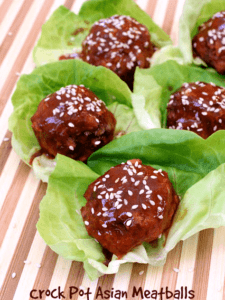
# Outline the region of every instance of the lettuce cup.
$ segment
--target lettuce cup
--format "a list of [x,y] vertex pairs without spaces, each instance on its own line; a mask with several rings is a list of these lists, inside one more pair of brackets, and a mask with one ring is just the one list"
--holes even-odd
[[[138,132],[134,132],[113,141],[90,156],[88,160],[87,165],[58,154],[56,167],[50,177],[47,192],[40,205],[40,216],[37,226],[39,233],[52,250],[67,259],[83,262],[85,270],[89,277],[93,280],[102,275],[116,273],[120,265],[129,262],[147,263],[156,266],[164,264],[169,251],[173,249],[179,241],[184,240],[203,229],[214,228],[225,225],[225,206],[224,202],[225,190],[223,185],[225,177],[225,153],[224,149],[225,135],[224,131],[218,131],[207,139],[203,139],[192,132],[167,129],[154,129]],[[153,167],[155,174],[165,175],[166,173],[176,193],[180,198],[180,202],[169,231],[160,235],[154,243],[144,242],[119,258],[115,255],[111,256],[107,265],[105,252],[99,242],[94,238],[88,235],[86,227],[90,225],[88,221],[82,218],[81,210],[87,202],[84,196],[90,186],[102,185],[99,181],[104,179],[105,183],[109,175],[101,176],[112,170],[116,170],[117,166],[124,163],[127,168],[128,161],[138,168],[140,164]],[[127,196],[125,206],[130,204]],[[108,198],[104,192],[101,197]],[[131,226],[131,219],[126,225]],[[145,203],[142,209],[147,210]],[[149,195],[153,195],[147,188]],[[131,195],[132,189],[127,193]],[[142,183],[146,184],[147,178]],[[142,189],[139,194],[144,194]],[[134,204],[133,211],[137,208]],[[129,174],[131,178],[136,176]],[[140,183],[135,181],[136,186]],[[117,203],[116,207],[122,205]]]
[[63,59],[80,59],[93,65],[98,66],[100,65],[110,69],[126,82],[131,89],[133,88],[133,78],[136,67],[145,68],[149,67],[153,53],[159,48],[172,43],[168,35],[154,23],[148,14],[141,10],[133,0],[119,0],[112,4],[111,0],[96,0],[85,2],[77,15],[62,6],[57,9],[43,27],[41,36],[37,44],[34,49],[33,56],[36,65],[41,65],[45,63]]
[[205,0],[197,2],[192,0],[186,0],[180,20],[179,27],[179,48],[183,56],[184,64],[195,64],[207,67],[207,66],[212,67],[217,70],[217,72],[224,74],[225,70],[221,65],[220,60],[224,60],[224,48],[221,48],[223,43],[222,39],[224,35],[222,23],[224,24],[223,20],[220,24],[219,18],[224,18],[219,12],[225,10],[225,5],[224,1],[218,0]]
[[85,162],[92,152],[103,146],[112,140],[130,132],[143,129],[138,123],[132,105],[132,93],[124,82],[111,71],[105,68],[92,66],[82,61],[76,60],[68,60],[53,63],[42,66],[36,69],[29,75],[22,75],[18,83],[12,98],[14,110],[9,120],[9,129],[13,132],[12,143],[13,147],[24,162],[32,166],[37,177],[47,182],[49,175],[55,167],[55,155],[59,153]]
[[[222,75],[212,72],[203,69],[195,66],[189,66],[181,65],[174,61],[170,60],[145,70],[137,69],[135,74],[134,89],[134,93],[132,99],[133,106],[138,119],[139,123],[143,128],[148,129],[148,125],[144,123],[147,118],[151,119],[153,124],[152,128],[165,128],[171,125],[171,128],[192,130],[199,134],[203,127],[212,127],[212,131],[209,130],[210,134],[217,130],[224,128],[224,92],[225,82]],[[169,112],[180,116],[176,120],[177,124],[172,125],[168,122]],[[171,108],[171,104],[178,95],[180,89],[179,106],[178,104]],[[185,123],[192,118],[193,125],[182,126]],[[188,102],[191,100],[195,101],[194,105]],[[194,93],[194,88],[197,92],[198,87],[198,92]],[[184,106],[180,108],[180,103]],[[210,120],[207,119],[210,114]],[[207,137],[207,134],[201,136]],[[141,115],[146,117],[141,118]],[[203,124],[197,124],[198,122]]]
[[81,51],[81,45],[88,33],[92,25],[97,21],[101,19],[108,18],[114,15],[124,15],[129,16],[146,26],[151,36],[151,41],[159,48],[172,43],[170,37],[156,24],[152,20],[149,15],[139,8],[137,4],[132,0],[118,0],[113,3],[109,0],[96,0],[92,1],[88,1],[83,4],[78,15],[61,5],[52,15],[49,19],[43,26],[41,36],[34,49],[33,54],[34,61],[37,66],[58,60],[59,57],[64,54],[72,53]]

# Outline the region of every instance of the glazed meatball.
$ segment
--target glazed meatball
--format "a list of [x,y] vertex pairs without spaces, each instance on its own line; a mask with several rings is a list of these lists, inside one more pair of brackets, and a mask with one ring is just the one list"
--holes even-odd
[[[148,68],[150,65],[150,60],[156,48],[151,42],[149,32],[145,26],[139,23],[134,19],[128,16],[119,15],[115,15],[106,19],[102,19],[95,23],[92,27],[89,34],[83,42],[82,45],[82,52],[75,57],[79,58],[95,66],[103,66],[115,72],[122,80],[126,82],[132,90],[135,69],[137,66],[141,68]],[[74,54],[60,56],[60,59],[68,59],[73,58]]]
[[217,72],[221,74],[225,74],[225,10],[217,13],[211,18],[200,26],[198,34],[193,38],[193,48],[194,54],[198,56],[208,65],[216,69]]
[[77,160],[86,161],[91,154],[99,148],[110,142],[113,138],[116,121],[112,113],[108,111],[103,101],[98,98],[93,92],[81,85],[69,85],[50,95],[49,95],[41,101],[36,112],[31,118],[33,130],[44,153],[53,158],[59,153]]
[[202,138],[206,138],[216,131],[221,129],[225,129],[225,89],[216,85],[212,83],[197,82],[193,83],[184,83],[180,89],[170,96],[170,100],[167,107],[167,127],[174,129],[183,129],[192,131],[196,133],[202,137]]
[[107,172],[92,183],[88,188],[84,195],[87,201],[86,205],[81,210],[82,215],[88,234],[98,240],[101,245],[120,259],[131,250],[144,242],[151,242],[155,240],[170,227],[175,212],[179,203],[179,199],[175,192],[171,183],[168,178],[167,173],[142,164],[141,160],[137,159],[133,159],[114,167]]

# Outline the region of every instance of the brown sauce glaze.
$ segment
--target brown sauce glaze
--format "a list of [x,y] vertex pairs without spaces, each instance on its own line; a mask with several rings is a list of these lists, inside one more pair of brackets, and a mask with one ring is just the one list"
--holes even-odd
[[131,250],[144,242],[150,242],[154,241],[171,226],[172,219],[179,203],[179,199],[174,190],[172,185],[169,180],[167,173],[142,164],[141,160],[137,159],[133,159],[110,169],[110,170],[93,182],[88,188],[84,195],[87,201],[86,205],[81,210],[82,216],[89,235],[98,240],[101,245],[120,259]]
[[221,74],[225,74],[225,10],[217,13],[211,18],[206,22],[199,26],[199,31],[193,39],[192,43],[194,55],[195,57],[198,56],[204,61],[205,61],[207,65],[211,66],[216,69],[217,72]]
[[128,16],[122,16],[116,15],[109,18],[100,20],[93,25],[88,35],[82,44],[82,52],[75,56],[71,54],[61,56],[59,59],[64,59],[79,58],[95,66],[103,66],[111,70],[119,76],[122,80],[126,82],[131,89],[133,88],[134,73],[137,66],[140,68],[150,68],[150,61],[153,54],[156,50],[156,48],[150,39],[150,35],[148,29],[134,19]]
[[58,152],[73,159],[80,160],[85,162],[92,153],[109,142],[113,139],[116,121],[112,113],[108,111],[103,101],[98,98],[93,92],[83,86],[70,85],[62,88],[58,91],[48,96],[41,101],[36,112],[31,119],[34,132],[41,147],[41,152],[44,153],[54,158]]
[[225,89],[216,85],[212,83],[197,82],[193,83],[184,83],[180,89],[171,95],[167,108],[168,115],[167,116],[167,127],[174,129],[188,130],[192,131],[196,133],[203,138],[207,138],[216,131],[221,129],[225,129]]

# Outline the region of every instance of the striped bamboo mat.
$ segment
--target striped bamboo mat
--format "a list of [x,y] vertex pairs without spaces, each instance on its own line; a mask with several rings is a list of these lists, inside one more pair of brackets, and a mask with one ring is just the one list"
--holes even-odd
[[[20,74],[31,72],[34,67],[31,54],[34,46],[40,34],[41,26],[55,9],[62,4],[77,13],[84,0],[0,0],[0,248],[0,299],[4,300],[49,299],[80,299],[107,299],[101,296],[101,292],[108,290],[112,292],[108,299],[142,299],[141,294],[138,296],[132,295],[134,287],[147,292],[143,295],[143,299],[169,299],[169,291],[180,290],[180,298],[171,297],[170,299],[192,299],[185,296],[185,290],[193,290],[195,295],[194,300],[221,300],[225,298],[225,228],[205,230],[183,242],[179,243],[169,255],[165,265],[159,268],[141,264],[133,264],[122,265],[118,274],[104,276],[95,281],[91,282],[84,271],[82,263],[66,261],[47,247],[37,232],[35,225],[38,219],[38,208],[41,200],[46,191],[46,184],[42,183],[35,178],[30,168],[22,162],[12,149],[10,140],[11,134],[7,128],[8,118],[12,111],[11,97]],[[148,13],[172,38],[176,45],[178,34],[178,22],[183,8],[184,0],[137,0],[138,5]],[[148,291],[166,291],[166,286],[168,290],[168,295],[149,296]],[[115,294],[116,290],[127,291],[124,297],[119,298],[119,293]],[[89,288],[91,295],[82,295]],[[80,290],[75,295],[75,287]],[[70,298],[69,292],[74,293]]]

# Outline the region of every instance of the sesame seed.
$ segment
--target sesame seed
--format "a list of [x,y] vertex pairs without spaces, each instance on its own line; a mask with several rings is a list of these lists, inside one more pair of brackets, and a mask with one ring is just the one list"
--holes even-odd
[[69,146],[69,149],[73,151],[74,149],[74,147],[73,146]]
[[128,189],[128,193],[131,197],[133,194],[133,192],[129,190]]
[[143,209],[147,209],[147,207],[143,202],[142,205]]
[[143,189],[142,190],[141,189],[139,193],[140,195],[144,193],[144,189]]
[[99,145],[101,142],[102,141],[95,141],[95,145]]
[[29,264],[32,263],[28,260],[25,260],[24,263],[25,264]]
[[68,122],[68,126],[71,127],[75,127],[75,125],[74,124],[70,122],[69,124]]
[[103,206],[102,211],[107,211],[108,210],[105,206],[104,208]]
[[103,229],[104,228],[107,228],[107,225],[106,224],[102,224]]
[[157,195],[157,198],[162,201],[163,198],[161,197],[163,196]]
[[128,202],[125,198],[124,200],[124,204],[127,205],[128,203]]
[[117,207],[117,209],[120,209],[123,205],[124,204],[119,204]]
[[127,226],[130,226],[132,222],[132,220],[128,220],[126,223]]
[[86,224],[84,225],[87,225],[88,227],[89,223],[88,221],[83,222]]
[[149,200],[150,203],[153,207],[155,204],[156,203],[152,200]]
[[92,206],[91,211],[91,213],[94,214],[94,208]]
[[131,212],[127,212],[127,216],[130,217],[132,217],[132,213]]
[[136,174],[140,176],[144,174],[143,172],[139,172],[139,173]]
[[138,205],[134,205],[130,208],[135,209],[139,206]]
[[136,186],[138,186],[140,182],[141,181],[137,181],[133,184]]

